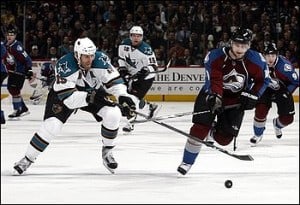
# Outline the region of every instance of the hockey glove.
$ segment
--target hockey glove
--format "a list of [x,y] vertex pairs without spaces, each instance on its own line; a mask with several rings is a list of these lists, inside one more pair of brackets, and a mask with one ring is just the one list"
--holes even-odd
[[224,108],[223,110],[222,101],[222,97],[219,95],[215,93],[214,94],[210,94],[206,97],[206,101],[209,108],[212,113],[213,114],[217,114],[217,115],[223,112]]
[[150,72],[149,68],[147,66],[143,66],[145,67],[142,67],[140,71],[136,72],[138,73],[136,74],[138,79],[144,79]]
[[122,66],[118,68],[118,70],[120,74],[120,75],[123,79],[125,83],[128,83],[130,79],[130,75],[131,76],[129,73],[127,68],[123,66]]
[[250,110],[254,108],[255,108],[255,106],[258,100],[258,96],[255,95],[248,92],[242,92],[240,97],[241,109],[244,110]]
[[93,104],[97,106],[115,106],[114,102],[113,101],[109,99],[108,95],[110,95],[103,89],[105,88],[101,87],[98,89],[93,91],[87,95],[86,100],[89,104]]
[[126,67],[122,66],[118,68],[118,70],[120,74],[121,77],[123,78],[128,75],[129,75],[128,70]]
[[130,97],[126,96],[119,96],[119,101],[120,107],[122,114],[122,116],[126,116],[128,119],[134,117],[136,115],[134,111],[135,109],[136,111],[136,106],[134,102]]

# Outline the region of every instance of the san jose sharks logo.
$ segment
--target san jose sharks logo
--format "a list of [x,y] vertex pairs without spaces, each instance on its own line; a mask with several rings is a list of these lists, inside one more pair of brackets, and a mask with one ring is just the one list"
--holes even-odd
[[101,54],[98,59],[99,60],[103,62],[103,65],[107,65],[105,64],[109,63],[109,60],[107,55]]
[[130,55],[127,56],[129,57],[125,56],[125,60],[127,64],[128,64],[132,67],[136,68],[136,64],[137,64],[135,60],[130,58]]
[[58,73],[63,74],[65,74],[71,71],[71,70],[68,66],[68,62],[67,61],[63,63],[58,63],[57,69]]
[[150,47],[146,47],[148,48],[145,48],[144,53],[148,55],[152,55],[153,53],[152,49]]

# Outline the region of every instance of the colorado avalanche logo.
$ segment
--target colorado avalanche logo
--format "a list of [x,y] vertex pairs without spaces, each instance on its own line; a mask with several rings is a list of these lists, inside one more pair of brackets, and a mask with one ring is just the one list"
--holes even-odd
[[10,65],[14,65],[15,64],[15,60],[14,56],[8,53],[7,57],[6,58],[6,62]]
[[245,81],[245,76],[239,73],[238,74],[234,68],[230,73],[224,76],[223,77],[223,88],[232,91],[234,93],[241,91],[243,89]]

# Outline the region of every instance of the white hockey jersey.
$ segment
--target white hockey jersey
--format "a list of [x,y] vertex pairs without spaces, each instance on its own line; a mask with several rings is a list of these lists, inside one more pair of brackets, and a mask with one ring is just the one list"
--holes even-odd
[[117,70],[111,63],[109,57],[102,52],[98,51],[95,54],[95,58],[92,63],[91,69],[89,71],[85,71],[80,68],[74,56],[74,53],[67,54],[58,60],[55,69],[55,74],[56,78],[53,87],[54,91],[57,92],[58,96],[64,103],[68,108],[73,109],[83,107],[89,105],[86,101],[87,93],[93,90],[101,87],[99,86],[103,86],[107,93],[111,94],[118,98],[120,95],[127,96],[129,95],[126,90],[127,88],[124,83]]
[[[156,70],[158,65],[157,62],[156,57],[152,49],[149,44],[145,43],[144,41],[137,47],[135,47],[131,46],[131,40],[128,38],[123,40],[121,44],[119,45],[118,52],[119,57],[118,62],[119,66],[122,67],[124,66],[127,67],[128,71],[131,75],[135,75],[137,72],[141,70],[141,68],[147,66],[150,72],[152,72]],[[149,79],[155,77],[155,73],[153,73],[148,75],[145,79]]]

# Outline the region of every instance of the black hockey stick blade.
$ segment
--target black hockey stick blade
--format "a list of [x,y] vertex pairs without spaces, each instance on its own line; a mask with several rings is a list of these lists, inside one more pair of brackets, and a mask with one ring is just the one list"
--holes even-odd
[[[153,122],[169,129],[185,136],[189,138],[191,138],[207,146],[208,147],[212,148],[223,153],[238,159],[245,161],[252,161],[254,160],[252,156],[248,155],[240,155],[228,152],[228,151],[224,149],[214,145],[210,143],[199,139],[187,133],[172,126],[168,124],[158,121],[154,119],[148,119]],[[142,113],[140,113],[135,111],[136,114],[144,117],[147,116]]]

